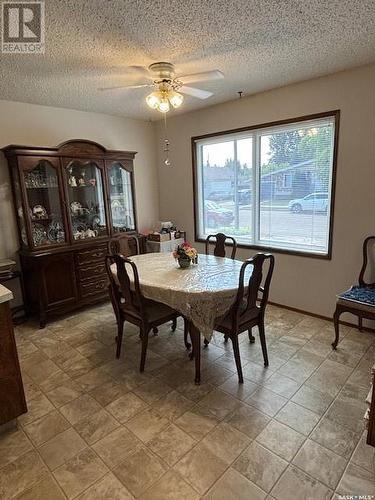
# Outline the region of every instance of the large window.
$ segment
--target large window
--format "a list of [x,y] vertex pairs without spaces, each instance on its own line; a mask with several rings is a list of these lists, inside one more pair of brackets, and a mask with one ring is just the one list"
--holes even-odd
[[234,237],[239,244],[262,248],[276,249],[281,251],[307,253],[330,258],[332,215],[335,161],[336,154],[339,111],[328,113],[235,131],[193,138],[196,216],[195,227],[197,240],[204,240],[208,234],[221,232]]

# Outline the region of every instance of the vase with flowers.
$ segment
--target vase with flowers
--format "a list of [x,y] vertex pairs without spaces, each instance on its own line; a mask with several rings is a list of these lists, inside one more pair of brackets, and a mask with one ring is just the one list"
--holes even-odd
[[178,261],[179,266],[184,269],[188,268],[191,263],[197,263],[197,259],[198,255],[197,250],[188,243],[184,242],[183,244],[177,246],[173,253],[174,258]]

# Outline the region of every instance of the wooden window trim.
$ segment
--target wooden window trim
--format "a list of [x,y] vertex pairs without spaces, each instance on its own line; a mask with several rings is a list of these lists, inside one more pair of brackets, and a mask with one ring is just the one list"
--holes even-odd
[[328,249],[327,253],[308,252],[303,250],[293,250],[276,248],[271,246],[264,246],[253,244],[237,244],[239,248],[263,250],[271,251],[276,253],[328,260],[332,260],[334,213],[336,187],[337,167],[339,137],[340,109],[330,111],[291,118],[249,126],[215,132],[191,137],[192,164],[193,184],[194,214],[194,238],[196,242],[204,243],[205,239],[198,236],[198,221],[197,170],[197,163],[196,142],[200,140],[210,138],[233,134],[294,123],[329,117],[333,117],[335,126],[334,135],[333,154],[330,214],[328,240]]

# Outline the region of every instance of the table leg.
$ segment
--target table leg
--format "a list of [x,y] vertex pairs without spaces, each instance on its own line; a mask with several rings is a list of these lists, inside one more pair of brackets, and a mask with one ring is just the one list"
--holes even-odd
[[189,328],[192,345],[192,352],[195,362],[195,384],[199,385],[201,377],[200,376],[200,368],[201,346],[201,337],[199,329],[191,322],[189,322]]

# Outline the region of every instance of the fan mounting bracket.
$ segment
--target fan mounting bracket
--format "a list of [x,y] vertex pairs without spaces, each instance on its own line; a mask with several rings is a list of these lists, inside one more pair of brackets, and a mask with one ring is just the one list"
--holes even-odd
[[153,82],[155,86],[156,87],[160,90],[162,91],[167,90],[173,90],[178,91],[179,88],[183,86],[183,83],[177,79],[165,78],[161,79],[155,79]]
[[172,80],[175,73],[174,65],[172,63],[164,62],[158,62],[151,64],[148,69],[152,73],[156,75],[157,75],[158,79],[161,79]]

